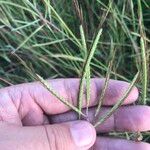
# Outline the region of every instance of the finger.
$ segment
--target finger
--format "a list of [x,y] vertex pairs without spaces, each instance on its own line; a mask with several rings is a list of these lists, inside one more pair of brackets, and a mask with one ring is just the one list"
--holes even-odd
[[[48,114],[56,114],[65,112],[69,110],[69,108],[61,102],[46,89],[39,83],[38,82],[36,83],[29,83],[8,87],[0,90],[0,95],[2,95],[0,99],[0,103],[3,103],[4,100],[3,95],[7,92],[10,97],[9,99],[13,99],[13,101],[18,110],[19,108],[22,116],[23,116],[34,109],[34,112],[38,110],[39,108],[43,110]],[[55,91],[75,105],[77,105],[77,101],[79,86],[79,79],[57,79],[53,80],[49,80],[49,82],[54,91]],[[116,103],[116,102],[122,95],[127,89],[129,85],[129,83],[121,81],[110,80],[104,99],[104,101],[103,105],[112,105]],[[104,84],[105,79],[100,79],[96,78],[91,80],[91,95],[90,106],[92,106],[96,105],[98,101],[97,101],[99,97]],[[136,87],[135,86],[124,102],[124,104],[129,104],[137,100],[138,96],[138,91]],[[84,93],[83,103],[83,107],[87,106],[86,105],[86,94]],[[35,104],[39,106],[35,106],[35,105]]]
[[[142,106],[138,105],[140,106],[129,106],[121,107],[110,117],[102,124],[100,125],[96,128],[97,132],[103,132],[118,131],[146,131],[150,130],[150,107],[146,106]],[[77,120],[78,118],[77,114],[71,111],[71,112],[66,113],[58,115],[51,116],[50,119],[50,123],[57,123],[70,121]],[[93,123],[98,121],[102,116],[108,112],[110,108],[104,108],[104,106],[101,110],[95,121],[95,108],[93,108],[89,109],[89,116],[88,120],[93,124]]]
[[8,126],[0,125],[0,149],[7,150],[16,150],[14,149],[23,150],[73,150],[77,150],[75,149],[82,150],[86,150],[90,148],[95,142],[96,138],[96,133],[94,128],[90,123],[83,121],[74,121],[76,122],[72,122],[61,124],[49,125],[33,127],[20,127]]
[[94,143],[94,147],[90,150],[94,149],[92,150],[149,150],[150,148],[150,144],[143,142],[137,142],[121,139],[108,138],[104,137],[98,137],[95,144]]

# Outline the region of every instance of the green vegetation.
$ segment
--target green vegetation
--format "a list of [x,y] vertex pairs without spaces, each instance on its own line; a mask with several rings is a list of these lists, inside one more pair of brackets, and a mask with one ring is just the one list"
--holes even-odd
[[[81,111],[83,92],[83,87],[86,82],[86,88],[87,106],[86,115],[88,115],[88,110],[90,98],[90,78],[95,77],[106,78],[102,92],[99,99],[99,104],[95,116],[100,110],[104,95],[110,78],[127,81],[132,83],[124,96],[103,118],[100,118],[99,122],[94,125],[100,124],[119,107],[133,86],[136,80],[136,85],[141,91],[139,101],[141,104],[150,105],[150,85],[149,83],[150,65],[149,61],[150,57],[150,29],[150,1],[146,0],[126,0],[122,1],[118,0],[84,0],[80,1],[74,0],[56,0],[0,0],[0,87],[4,87],[9,85],[32,81],[39,78],[45,87],[63,102],[74,110],[80,115],[85,116]],[[77,108],[71,105],[48,86],[43,78],[66,78],[68,77],[77,77],[81,78],[79,92],[79,105]],[[132,134],[126,133],[110,133],[111,135],[116,136],[125,137],[129,139]],[[143,133],[144,141],[150,141],[150,136],[149,132]],[[36,76],[37,73],[41,76]],[[139,71],[139,77],[137,74]]]

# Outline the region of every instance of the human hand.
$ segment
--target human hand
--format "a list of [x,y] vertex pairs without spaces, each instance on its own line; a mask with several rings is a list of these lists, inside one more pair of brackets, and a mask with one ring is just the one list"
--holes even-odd
[[[27,83],[25,84],[17,85],[0,89],[0,149],[7,150],[26,150],[24,149],[32,150],[36,149],[37,150],[64,150],[70,150],[79,149],[86,150],[90,148],[97,150],[134,150],[132,149],[141,150],[150,150],[150,144],[142,142],[137,142],[129,141],[121,139],[114,139],[107,137],[103,137],[97,136],[96,138],[96,133],[107,132],[115,130],[116,131],[146,131],[150,130],[150,108],[147,106],[123,106],[118,110],[104,123],[95,129],[91,124],[85,121],[77,121],[77,114],[71,111],[69,112],[69,108],[62,103],[42,86],[40,83]],[[75,105],[77,105],[77,99],[79,83],[79,79],[57,79],[53,80],[50,80],[51,85],[55,91],[57,91],[62,96],[68,99]],[[116,103],[119,97],[121,97],[128,87],[129,84],[125,82],[111,80],[108,87],[105,98],[102,110],[99,116],[103,115],[109,108],[105,106],[110,106]],[[93,116],[94,116],[95,109],[94,107],[97,103],[99,92],[102,88],[104,80],[100,79],[92,79],[91,84],[91,97],[89,113],[89,118],[91,122],[95,121]],[[137,88],[134,88],[129,95],[123,104],[130,104],[136,101],[138,97],[138,92]],[[84,98],[83,106],[85,107],[86,103]]]

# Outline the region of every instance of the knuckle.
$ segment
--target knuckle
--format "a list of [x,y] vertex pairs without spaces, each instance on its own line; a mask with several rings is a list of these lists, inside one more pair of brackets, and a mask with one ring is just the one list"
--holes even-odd
[[45,126],[47,131],[46,130],[47,134],[47,138],[49,143],[50,150],[73,150],[70,134],[67,128],[59,125],[53,125],[49,126]]

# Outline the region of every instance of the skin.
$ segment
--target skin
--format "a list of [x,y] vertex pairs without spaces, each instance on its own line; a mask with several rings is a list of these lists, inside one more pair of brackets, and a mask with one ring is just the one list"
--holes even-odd
[[[8,87],[0,89],[0,149],[11,150],[26,150],[24,149],[33,150],[53,150],[71,150],[78,149],[85,150],[89,149],[100,150],[134,150],[132,149],[141,150],[150,150],[150,144],[142,142],[138,142],[101,136],[96,136],[96,134],[104,133],[112,131],[130,131],[134,132],[139,131],[150,131],[150,107],[137,105],[127,105],[134,103],[138,98],[139,95],[138,90],[135,86],[122,106],[106,121],[95,129],[92,125],[92,123],[96,122],[98,118],[111,108],[107,106],[113,106],[126,90],[129,85],[127,82],[111,80],[105,95],[103,106],[96,119],[94,116],[97,100],[104,83],[104,79],[95,78],[91,80],[91,96],[89,112],[89,120],[91,124],[86,121],[75,121],[79,118],[76,113],[72,111],[49,92],[38,82],[34,83],[27,83]],[[71,104],[77,105],[77,100],[79,84],[79,79],[54,79],[49,81],[54,90],[58,92],[62,96],[69,100]],[[86,105],[86,93],[83,100],[83,107],[87,106]],[[83,108],[84,113],[87,111]]]

